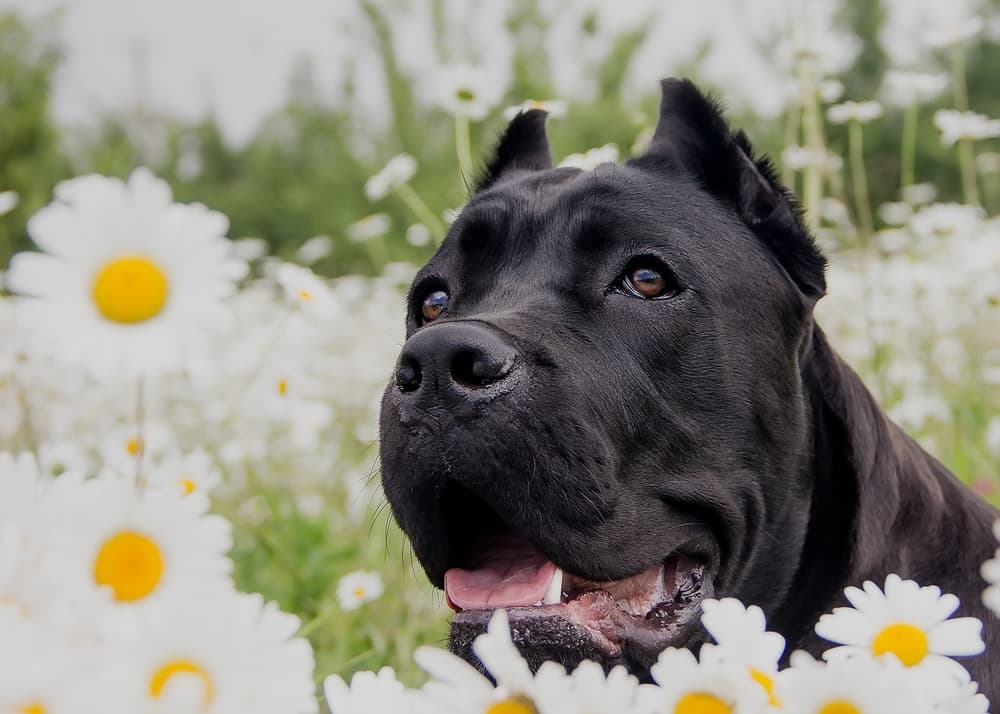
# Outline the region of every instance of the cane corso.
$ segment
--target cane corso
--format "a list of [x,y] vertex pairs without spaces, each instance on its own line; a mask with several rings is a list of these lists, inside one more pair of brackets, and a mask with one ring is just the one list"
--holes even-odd
[[981,603],[980,565],[996,548],[990,527],[998,515],[888,419],[857,375],[838,357],[811,314],[825,290],[824,260],[800,218],[797,205],[766,160],[755,157],[745,134],[730,131],[716,105],[688,81],[666,80],[655,134],[643,156],[589,170],[553,168],[541,111],[526,111],[510,123],[472,196],[433,258],[420,270],[407,297],[407,338],[382,403],[380,451],[384,491],[425,572],[455,610],[450,646],[464,656],[494,608],[508,608],[516,644],[533,665],[550,658],[571,666],[583,658],[624,665],[642,677],[664,646],[700,644],[699,605],[703,598],[730,596],[759,605],[790,646],[818,653],[827,647],[811,631],[819,615],[842,602],[843,587],[894,573],[959,595],[962,613],[983,619],[989,652],[968,665],[989,696],[1000,696],[1000,629]]

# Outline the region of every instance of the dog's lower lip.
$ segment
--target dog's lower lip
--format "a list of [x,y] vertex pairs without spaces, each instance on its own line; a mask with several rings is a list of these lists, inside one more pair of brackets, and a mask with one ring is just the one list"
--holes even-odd
[[[613,582],[596,582],[564,573],[561,602],[548,604],[541,600],[533,606],[506,607],[512,623],[527,623],[554,618],[565,620],[572,626],[586,632],[593,644],[609,657],[621,656],[623,648],[630,645],[642,650],[656,651],[683,638],[690,621],[696,620],[701,600],[711,594],[705,571],[705,565],[675,553],[658,565],[634,576]],[[492,609],[458,610],[454,621],[480,624],[492,614]]]

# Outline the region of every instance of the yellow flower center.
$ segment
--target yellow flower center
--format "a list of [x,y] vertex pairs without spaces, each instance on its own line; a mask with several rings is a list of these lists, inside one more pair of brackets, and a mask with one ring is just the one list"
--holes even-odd
[[196,489],[196,485],[195,481],[186,477],[182,477],[179,482],[183,489],[185,494],[189,494],[193,493]]
[[874,655],[879,656],[889,653],[894,654],[905,666],[910,667],[918,664],[927,656],[929,649],[929,641],[923,630],[911,624],[905,623],[897,623],[886,626],[876,636],[872,644],[872,651]]
[[474,91],[468,88],[458,88],[455,93],[457,98],[464,102],[470,102],[474,100],[476,95]]
[[128,440],[126,444],[126,449],[128,454],[133,457],[136,457],[144,452],[144,440],[140,437],[136,437]]
[[114,260],[106,264],[97,275],[92,288],[93,299],[100,313],[107,319],[118,323],[133,324],[148,320],[159,314],[165,306],[168,295],[168,280],[163,271],[151,260],[138,256],[126,256]]
[[156,699],[160,698],[169,682],[175,678],[193,678],[200,681],[203,691],[203,708],[207,708],[211,703],[214,696],[214,690],[211,678],[205,670],[195,662],[185,659],[176,659],[166,663],[156,670],[149,682],[149,690],[152,697]]
[[780,706],[780,701],[777,697],[775,691],[775,685],[773,677],[762,671],[755,668],[751,668],[751,676],[766,692],[769,699],[769,703],[773,706]]
[[33,702],[15,709],[15,714],[47,714],[47,709],[39,702]]
[[94,565],[94,578],[97,584],[112,587],[116,601],[130,602],[142,599],[154,591],[162,578],[164,567],[163,556],[157,544],[145,535],[130,531],[121,531],[105,541],[98,553]]
[[287,394],[288,388],[288,380],[283,378],[278,381],[277,386],[277,390],[279,394],[283,396]]
[[304,301],[308,301],[314,298],[310,291],[301,288],[298,292],[299,297]]
[[862,714],[861,710],[852,703],[842,700],[836,700],[827,703],[819,710],[818,714]]
[[486,710],[484,714],[537,714],[537,710],[531,701],[523,697],[512,697],[495,703],[489,706]]
[[674,709],[674,714],[732,714],[732,708],[725,702],[714,695],[706,693],[695,692],[686,694],[679,700]]

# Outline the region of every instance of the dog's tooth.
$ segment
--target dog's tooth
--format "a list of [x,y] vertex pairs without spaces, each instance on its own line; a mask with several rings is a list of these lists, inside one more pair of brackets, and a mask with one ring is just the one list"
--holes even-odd
[[563,570],[557,567],[554,573],[543,598],[543,601],[545,605],[557,604],[561,602],[562,596]]

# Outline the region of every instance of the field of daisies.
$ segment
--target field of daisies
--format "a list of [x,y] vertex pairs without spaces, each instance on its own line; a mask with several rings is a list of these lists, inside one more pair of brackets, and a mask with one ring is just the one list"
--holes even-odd
[[[378,403],[403,337],[403,296],[414,271],[435,249],[466,197],[466,185],[504,121],[526,107],[545,108],[558,161],[585,170],[641,152],[652,132],[659,76],[691,73],[727,99],[733,117],[771,151],[830,259],[829,293],[818,306],[818,321],[894,417],[982,497],[1000,504],[1000,120],[994,69],[1000,61],[1000,16],[987,1],[884,0],[877,14],[863,0],[733,4],[738,34],[703,30],[697,17],[657,2],[596,3],[579,0],[468,4],[361,0],[342,40],[356,43],[359,76],[379,101],[345,91],[324,104],[307,78],[297,77],[289,105],[244,146],[230,146],[210,120],[195,126],[150,114],[105,119],[98,131],[78,132],[51,123],[48,94],[60,54],[44,29],[0,13],[0,276],[0,713],[400,714],[764,714],[984,714],[990,706],[963,665],[983,652],[980,621],[956,616],[956,597],[894,575],[847,590],[847,606],[825,615],[815,627],[831,648],[821,660],[789,651],[753,603],[708,600],[701,620],[712,641],[697,652],[665,650],[647,683],[588,663],[570,672],[551,662],[532,674],[513,646],[503,611],[473,648],[491,679],[443,650],[448,612],[441,595],[427,585],[380,494],[377,459]],[[982,568],[984,601],[1000,614],[1000,552]]]

